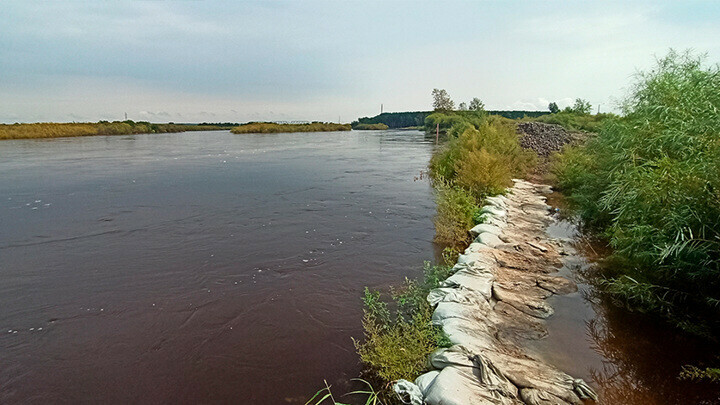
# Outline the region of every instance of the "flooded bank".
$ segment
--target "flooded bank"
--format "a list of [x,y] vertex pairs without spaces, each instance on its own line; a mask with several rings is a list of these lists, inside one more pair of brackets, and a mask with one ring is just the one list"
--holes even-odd
[[0,318],[0,403],[304,403],[327,379],[340,393],[361,370],[351,337],[362,338],[362,287],[381,288],[421,274],[423,261],[434,259],[432,218],[435,208],[428,181],[417,177],[426,167],[433,146],[418,131],[299,134],[235,135],[225,132],[207,132],[13,141],[0,143]]
[[[559,274],[576,281],[579,292],[567,295],[550,297],[549,302],[555,309],[555,314],[547,321],[548,338],[528,343],[547,361],[568,373],[584,379],[597,390],[600,404],[720,404],[720,384],[682,380],[678,378],[684,365],[718,366],[720,347],[683,333],[660,320],[644,314],[631,312],[600,294],[592,284],[602,270],[601,259],[610,253],[609,248],[596,241],[589,240],[582,236],[574,218],[558,214],[557,221],[548,228],[548,235],[553,238],[572,240],[576,253],[565,256]],[[559,207],[565,214],[565,205],[560,194],[556,193],[547,203]]]

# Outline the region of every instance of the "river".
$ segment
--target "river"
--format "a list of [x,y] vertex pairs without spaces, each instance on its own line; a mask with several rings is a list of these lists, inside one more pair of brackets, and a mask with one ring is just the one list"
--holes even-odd
[[362,338],[362,287],[384,287],[421,274],[422,262],[435,258],[432,241],[434,205],[428,180],[419,175],[426,167],[433,147],[418,131],[354,132],[232,135],[229,131],[8,141],[0,144],[0,403],[208,403],[303,403],[328,380],[341,393],[361,369],[351,338]]
[[[348,391],[361,369],[351,338],[362,338],[362,294],[364,286],[383,289],[421,274],[422,262],[437,258],[437,247],[432,244],[434,205],[430,185],[423,174],[434,146],[419,131],[397,131],[235,135],[219,132],[0,141],[0,403],[205,403],[302,404],[328,381],[336,394]],[[568,256],[560,273],[579,282],[580,292],[550,299],[556,314],[548,319],[548,338],[527,344],[547,361],[573,376],[583,378],[600,393],[600,404],[720,404],[718,385],[681,381],[676,377],[684,364],[717,366],[717,347],[685,336],[654,320],[622,310],[598,296],[585,277],[594,260]],[[553,237],[573,237],[578,233],[571,221],[562,220],[548,230]]]

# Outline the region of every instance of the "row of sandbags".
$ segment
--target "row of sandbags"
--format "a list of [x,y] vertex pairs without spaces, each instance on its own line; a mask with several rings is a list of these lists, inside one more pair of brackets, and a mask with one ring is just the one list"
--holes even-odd
[[[498,303],[497,290],[494,294],[498,264],[494,250],[509,247],[502,237],[514,224],[508,225],[508,216],[550,215],[539,188],[528,182],[515,179],[515,186],[509,190],[508,196],[488,197],[482,211],[484,222],[470,231],[477,237],[460,257],[454,267],[455,273],[444,281],[439,288],[432,290],[427,298],[431,305],[436,305],[432,320],[435,325],[441,326],[453,345],[436,351],[430,356],[429,363],[432,369],[412,382],[400,380],[393,387],[405,403],[414,405],[507,404],[547,405],[554,404],[582,404],[582,399],[596,399],[596,395],[582,379],[575,379],[559,370],[528,355],[515,343],[503,338],[502,329],[511,322],[506,312],[494,310]],[[547,208],[533,211],[529,214],[521,209],[521,205]],[[550,316],[541,312],[539,317]]]

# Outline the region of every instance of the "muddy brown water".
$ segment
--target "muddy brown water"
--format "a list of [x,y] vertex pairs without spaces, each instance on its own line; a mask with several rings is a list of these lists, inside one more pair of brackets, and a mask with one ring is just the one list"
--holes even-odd
[[426,168],[432,147],[418,131],[352,132],[306,134],[233,135],[228,132],[209,132],[0,142],[0,325],[0,403],[304,403],[326,380],[342,393],[361,368],[350,337],[362,338],[362,287],[384,287],[421,274],[423,260],[434,260],[432,217],[435,209],[428,180],[419,175]]
[[[432,244],[434,205],[428,181],[420,173],[425,169],[433,147],[418,131],[361,132],[317,134],[233,135],[227,132],[209,132],[0,142],[0,317],[0,403],[233,403],[266,404],[303,403],[328,380],[338,394],[353,388],[349,382],[361,369],[350,337],[361,337],[361,294],[364,286],[384,288],[420,274],[423,261],[437,259],[437,248]],[[549,319],[549,337],[534,344],[545,358],[573,376],[583,377],[598,390],[603,404],[718,404],[718,386],[678,381],[676,377],[682,364],[706,361],[715,350],[637,314],[630,314],[597,298],[576,271],[590,264],[578,257],[560,272],[579,281],[580,293],[551,299],[557,313]],[[558,237],[574,233],[572,223],[562,222],[549,231]]]
[[[589,240],[581,236],[576,219],[558,214],[558,221],[547,229],[550,237],[574,239],[578,255],[566,256],[559,274],[577,281],[579,292],[563,296],[553,296],[548,301],[555,309],[554,315],[548,319],[548,338],[529,343],[544,359],[572,376],[585,379],[597,391],[599,398],[598,404],[606,405],[621,404],[639,405],[688,404],[720,404],[720,384],[682,380],[678,378],[683,366],[689,364],[717,367],[720,362],[720,347],[692,336],[688,336],[652,317],[643,314],[630,312],[602,296],[591,284],[603,270],[602,258],[610,253],[609,248],[598,241]],[[566,208],[561,196],[557,194],[548,203]]]

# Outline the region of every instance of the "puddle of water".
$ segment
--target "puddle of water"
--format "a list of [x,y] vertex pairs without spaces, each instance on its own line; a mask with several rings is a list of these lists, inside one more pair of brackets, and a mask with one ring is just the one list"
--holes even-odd
[[[547,229],[550,237],[565,240],[574,240],[574,246],[582,253],[565,256],[559,274],[572,279],[578,283],[578,292],[568,295],[551,297],[548,301],[556,311],[547,323],[549,335],[545,340],[529,342],[530,347],[544,359],[572,376],[585,379],[599,394],[599,404],[720,404],[720,384],[678,380],[682,366],[688,364],[717,364],[718,347],[696,338],[684,335],[673,328],[647,315],[630,312],[601,297],[581,274],[590,275],[598,268],[596,263],[587,259],[596,260],[607,254],[607,247],[583,239],[571,218],[564,218],[561,207],[557,221]],[[562,205],[561,196],[555,195],[547,200],[552,206]]]

